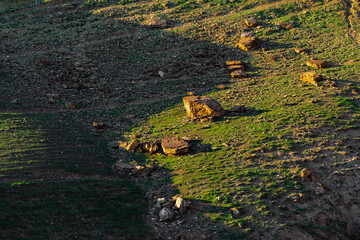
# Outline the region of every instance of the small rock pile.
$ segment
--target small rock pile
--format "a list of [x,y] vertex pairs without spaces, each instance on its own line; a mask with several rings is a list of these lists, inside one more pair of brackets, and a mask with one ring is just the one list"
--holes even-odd
[[136,139],[129,142],[119,142],[119,147],[126,150],[126,151],[136,153],[165,154],[169,156],[182,155],[187,154],[190,149],[190,144],[185,140],[174,136],[168,135],[160,140],[145,142],[141,142]]
[[172,199],[167,201],[165,198],[158,198],[157,202],[154,208],[157,209],[161,209],[159,213],[159,220],[160,222],[169,221],[173,220],[175,216],[183,213],[187,211],[192,202],[189,201],[184,199],[182,195],[175,195]]
[[227,68],[230,73],[230,76],[233,78],[244,78],[248,77],[247,73],[245,72],[246,66],[245,62],[239,61],[227,61],[226,64]]
[[139,165],[135,166],[119,161],[114,165],[114,168],[122,173],[122,174],[137,177],[146,177],[150,176],[153,171],[157,169],[155,167],[151,165],[141,166]]

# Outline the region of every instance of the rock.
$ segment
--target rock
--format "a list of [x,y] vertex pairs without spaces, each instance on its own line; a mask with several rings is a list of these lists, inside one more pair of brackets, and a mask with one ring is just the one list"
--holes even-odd
[[187,112],[187,115],[192,118],[201,117],[221,117],[224,115],[225,111],[221,105],[215,100],[209,97],[203,96],[188,96],[183,98],[184,105]]
[[305,54],[307,52],[306,49],[302,48],[294,48],[294,51],[299,54]]
[[318,74],[315,72],[304,72],[306,73],[302,73],[300,77],[302,81],[307,82],[313,84],[317,86],[319,85],[319,82],[323,81],[323,76],[319,74]]
[[231,208],[231,212],[235,215],[238,216],[240,215],[240,211],[235,207]]
[[238,70],[245,70],[245,65],[232,65],[228,67],[228,69],[230,72]]
[[148,142],[142,143],[141,147],[143,151],[143,152],[147,152],[151,154],[153,154],[159,152],[160,149],[157,144],[151,141],[152,142]]
[[71,102],[67,102],[65,105],[66,109],[76,109],[76,105],[75,104]]
[[226,88],[226,86],[224,85],[219,85],[217,86],[216,87],[216,88],[222,90]]
[[161,223],[163,221],[168,221],[172,220],[174,216],[174,212],[170,209],[168,208],[164,208],[160,211],[159,215]]
[[293,24],[291,23],[281,22],[280,21],[277,25],[283,28],[290,29],[294,28]]
[[120,161],[118,161],[117,163],[116,161],[115,168],[117,169],[125,173],[125,174],[129,174],[134,168],[135,167],[129,164],[125,163],[124,163]]
[[138,140],[134,140],[132,141],[126,146],[126,150],[130,152],[135,152],[136,148],[140,145],[140,142]]
[[324,68],[328,66],[328,63],[326,61],[322,60],[308,60],[306,63],[307,66],[312,67],[318,69]]
[[319,102],[315,99],[311,99],[310,102],[310,103],[314,103],[312,104]]
[[157,201],[157,203],[162,204],[163,204],[167,201],[166,200],[165,198],[158,198]]
[[256,19],[254,18],[248,18],[246,19],[245,20],[245,24],[249,27],[254,28],[258,26],[258,23]]
[[146,24],[149,28],[154,29],[158,28],[159,29],[165,28],[168,27],[168,24],[166,20],[164,19],[162,19],[157,17],[153,17],[149,19]]
[[159,71],[158,73],[161,78],[163,78],[165,75],[166,74],[162,71]]
[[81,63],[77,61],[75,62],[74,63],[75,68],[76,67],[80,67],[81,65]]
[[162,146],[163,152],[167,155],[171,156],[178,155],[182,155],[188,153],[190,146],[188,142],[174,136],[168,135],[169,136],[165,136],[162,140]]
[[336,82],[327,80],[327,81],[324,82],[323,86],[330,87],[337,87],[338,86]]
[[260,39],[255,36],[256,37],[252,37],[240,38],[240,39],[238,43],[239,48],[245,51],[248,51],[254,49],[260,43]]
[[302,171],[300,172],[300,176],[304,178],[306,178],[310,176],[312,172],[310,169],[306,168],[302,169]]
[[130,174],[133,176],[138,177],[142,177],[149,176],[151,174],[152,168],[141,166],[136,166],[131,172]]
[[245,65],[246,63],[242,61],[227,61],[226,64],[227,66],[238,65]]
[[118,141],[118,145],[120,149],[121,148],[125,150],[128,150],[126,148],[128,144],[127,143],[126,141]]
[[241,70],[237,70],[230,73],[231,78],[247,78],[248,76],[248,75],[245,71]]
[[243,32],[240,37],[241,38],[253,37],[256,35],[252,32]]
[[60,94],[47,94],[46,96],[51,99],[56,99],[60,98]]
[[97,123],[93,122],[93,127],[97,129],[103,129],[107,126],[103,123]]

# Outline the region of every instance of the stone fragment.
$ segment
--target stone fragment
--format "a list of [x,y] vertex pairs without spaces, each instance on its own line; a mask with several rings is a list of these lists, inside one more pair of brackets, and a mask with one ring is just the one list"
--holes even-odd
[[47,94],[46,96],[51,99],[56,99],[60,98],[60,94]]
[[328,63],[326,61],[322,60],[308,60],[306,63],[307,66],[312,67],[318,69],[324,68],[328,66]]
[[303,171],[300,172],[300,176],[304,178],[308,178],[311,174],[312,173],[311,169],[305,168],[301,170]]
[[161,223],[163,221],[168,221],[172,220],[174,216],[174,212],[170,209],[168,208],[164,208],[160,211],[159,215]]
[[230,73],[231,78],[247,78],[248,76],[248,75],[245,71],[241,70],[237,70]]
[[252,32],[243,32],[240,37],[241,38],[253,37],[256,35]]
[[107,126],[103,123],[99,123],[93,122],[93,127],[97,129],[103,129]]
[[254,18],[248,18],[246,19],[245,20],[245,24],[249,27],[254,28],[258,26],[258,23],[256,19]]
[[174,136],[168,135],[169,136],[165,136],[162,140],[162,146],[163,152],[167,155],[171,156],[178,155],[182,155],[188,153],[190,147],[189,143],[181,139]]
[[194,118],[201,116],[199,117],[220,117],[224,115],[225,111],[221,105],[217,101],[212,98],[204,96],[188,96],[183,98],[184,105],[188,116]]
[[130,152],[135,152],[136,148],[140,145],[140,142],[138,140],[134,140],[132,141],[126,146],[126,150]]
[[181,197],[179,197],[176,199],[175,206],[178,210],[179,208],[180,213],[183,213],[185,210],[185,200]]
[[119,145],[118,143],[119,147],[120,148],[127,150],[126,148],[128,144],[127,143],[126,141],[118,141]]
[[306,49],[302,48],[294,48],[294,51],[299,54],[303,54],[306,53]]
[[160,149],[157,144],[152,141],[150,142],[148,142],[142,143],[141,149],[142,147],[143,152],[147,152],[151,154],[153,154],[159,152]]
[[302,81],[307,82],[313,84],[317,86],[319,85],[319,82],[323,81],[323,76],[319,74],[318,74],[315,72],[304,72],[306,73],[302,73],[300,77]]
[[165,198],[158,198],[157,201],[157,203],[162,204],[163,204],[167,201],[166,200]]
[[164,19],[159,18],[155,17],[152,17],[154,18],[150,18],[147,22],[146,24],[149,28],[153,29],[157,29],[156,28],[160,29],[168,27],[168,24],[166,20]]
[[76,105],[72,102],[67,102],[65,105],[66,109],[76,109]]
[[76,67],[80,67],[81,65],[81,63],[77,61],[75,62],[74,63],[75,68]]
[[337,87],[338,86],[336,82],[327,80],[327,81],[324,82],[323,86],[332,87]]
[[148,167],[141,166],[137,166],[131,171],[131,175],[137,177],[142,177],[149,176],[151,173],[152,169]]
[[245,51],[248,51],[254,49],[260,43],[260,39],[255,36],[256,37],[252,37],[240,38],[240,39],[238,43],[239,48]]
[[226,88],[226,86],[224,85],[219,85],[217,86],[216,87],[216,88],[222,90]]
[[236,65],[245,65],[246,63],[242,61],[227,61],[226,64],[227,66]]
[[118,161],[117,163],[116,161],[115,168],[121,171],[126,174],[129,174],[134,168],[135,167],[129,164],[125,163],[124,163],[120,161]]
[[245,70],[245,65],[230,65],[232,66],[228,66],[228,70],[231,72],[237,70]]
[[284,22],[280,22],[279,21],[278,26],[282,27],[286,29],[290,29],[294,28],[294,25],[291,23]]
[[231,208],[231,212],[235,215],[238,216],[240,215],[240,211],[235,207]]

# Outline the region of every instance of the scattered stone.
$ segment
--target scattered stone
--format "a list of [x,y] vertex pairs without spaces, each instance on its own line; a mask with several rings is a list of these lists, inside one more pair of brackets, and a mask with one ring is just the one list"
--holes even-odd
[[130,152],[135,152],[136,148],[140,145],[140,142],[138,140],[134,140],[132,141],[126,146],[126,150]]
[[56,99],[60,98],[60,94],[47,94],[46,96],[51,99]]
[[67,102],[65,105],[66,109],[76,109],[76,105],[75,104],[71,102]]
[[288,29],[293,29],[294,27],[295,26],[291,23],[281,22],[280,21],[277,25],[283,28]]
[[227,61],[226,64],[227,66],[236,65],[244,65],[247,63],[240,61]]
[[194,92],[188,92],[187,95],[192,96],[196,95],[195,94]]
[[241,38],[253,37],[256,35],[252,32],[243,32],[240,37]]
[[218,85],[216,88],[221,90],[226,89],[226,86],[224,85]]
[[322,60],[308,60],[306,63],[307,66],[312,67],[318,69],[324,68],[328,66],[328,63],[326,61]]
[[232,66],[228,66],[228,69],[230,72],[238,70],[245,70],[245,65],[230,65]]
[[225,111],[221,105],[215,100],[209,97],[203,96],[189,96],[183,98],[184,105],[187,112],[187,115],[192,118],[203,117],[221,117],[224,115]]
[[119,145],[119,148],[122,148],[126,150],[127,145],[128,145],[126,141],[118,141]]
[[165,75],[166,74],[162,71],[159,71],[158,73],[161,78],[163,78]]
[[141,144],[141,149],[142,147],[143,152],[147,152],[151,154],[154,154],[160,151],[160,149],[158,145],[152,141],[148,142],[146,142]]
[[120,161],[118,161],[117,163],[116,161],[115,168],[119,170],[127,175],[134,169],[134,166],[126,163],[124,163]]
[[165,198],[158,198],[157,201],[157,203],[162,204],[163,204],[167,201],[166,200]]
[[170,156],[187,154],[189,150],[190,146],[188,142],[174,136],[168,135],[169,136],[165,136],[162,140],[162,147],[163,151],[165,154]]
[[312,171],[310,169],[306,168],[302,169],[302,171],[300,172],[300,176],[304,178],[307,178],[311,175]]
[[319,102],[315,99],[311,99],[310,102],[310,103],[314,103],[312,104]]
[[258,26],[258,23],[256,19],[254,18],[248,18],[246,19],[245,20],[245,24],[249,27],[254,28]]
[[299,54],[305,54],[307,52],[306,49],[302,48],[294,48],[294,51]]
[[149,28],[154,29],[160,29],[168,27],[168,24],[166,20],[164,19],[162,19],[157,17],[153,17],[149,19],[146,24]]
[[209,125],[205,125],[200,128],[201,129],[208,129],[212,127]]
[[163,221],[168,221],[172,220],[174,216],[174,212],[170,209],[168,208],[164,208],[160,211],[159,215],[161,223]]
[[317,177],[315,175],[311,174],[311,179],[313,182],[317,182]]
[[336,82],[327,80],[328,81],[326,81],[321,85],[328,87],[337,87],[338,86]]
[[322,184],[319,183],[317,187],[315,189],[316,194],[325,194],[326,191],[325,190]]
[[81,63],[77,61],[75,62],[74,63],[75,68],[76,67],[80,67],[81,65]]
[[245,51],[248,51],[253,49],[258,45],[260,44],[260,39],[255,36],[256,37],[251,37],[241,38],[238,43],[239,48]]
[[103,123],[99,123],[93,122],[93,127],[97,129],[103,129],[107,126]]
[[248,75],[245,71],[241,70],[238,70],[231,72],[230,76],[235,79],[238,78],[247,78],[248,76]]
[[153,169],[146,166],[145,167],[143,166],[137,166],[131,171],[130,175],[137,177],[143,177],[150,176],[151,172]]
[[319,74],[318,74],[315,72],[304,72],[306,73],[302,73],[300,77],[302,81],[307,82],[313,84],[317,86],[319,85],[319,82],[323,81],[323,76]]
[[231,208],[231,212],[235,215],[238,216],[240,215],[240,211],[235,207]]

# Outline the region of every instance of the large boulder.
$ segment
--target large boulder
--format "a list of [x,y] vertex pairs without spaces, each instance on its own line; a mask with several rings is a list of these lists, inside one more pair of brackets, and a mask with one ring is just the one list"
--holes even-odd
[[184,105],[188,116],[193,118],[200,117],[220,117],[224,115],[225,111],[221,105],[217,101],[212,98],[204,96],[188,96],[183,98]]
[[168,135],[163,138],[161,143],[163,151],[166,155],[172,156],[177,155],[182,155],[188,153],[190,146],[188,142],[174,136]]

